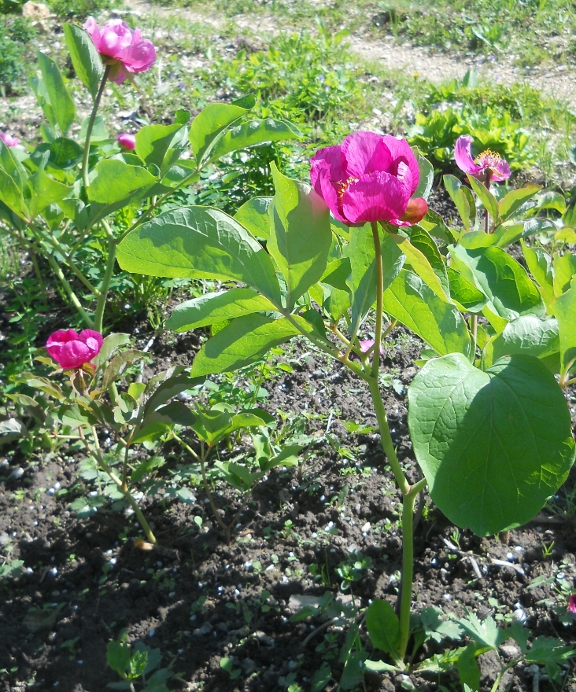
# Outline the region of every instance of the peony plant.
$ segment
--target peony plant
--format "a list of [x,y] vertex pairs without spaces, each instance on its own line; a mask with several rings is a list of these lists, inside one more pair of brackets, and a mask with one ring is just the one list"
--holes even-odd
[[[166,211],[125,235],[118,247],[118,261],[125,270],[154,276],[207,278],[229,282],[228,290],[209,293],[176,307],[166,327],[180,332],[211,324],[216,329],[194,358],[191,376],[208,376],[238,369],[261,358],[268,350],[295,337],[302,337],[356,375],[370,391],[387,466],[402,495],[403,571],[397,610],[387,601],[375,600],[368,610],[366,623],[374,645],[388,655],[391,663],[372,663],[374,670],[406,669],[410,637],[424,627],[412,612],[413,522],[415,499],[427,488],[433,501],[454,524],[487,536],[519,526],[532,518],[566,478],[575,456],[568,407],[554,373],[574,367],[576,343],[562,313],[576,315],[576,301],[558,296],[555,323],[546,313],[545,292],[500,245],[525,233],[524,206],[538,191],[537,185],[502,193],[499,199],[472,175],[468,176],[472,189],[448,178],[447,186],[465,213],[463,230],[451,228],[426,207],[434,175],[430,164],[400,139],[361,131],[348,136],[340,145],[321,150],[311,159],[309,184],[287,178],[273,167],[274,198],[249,201],[232,217],[212,208],[192,206]],[[381,391],[381,345],[398,323],[424,340],[423,367],[408,388],[408,422],[414,455],[399,459],[391,434]],[[477,228],[475,196],[488,209],[493,225],[490,235]],[[479,326],[478,315],[484,316],[487,326]]]

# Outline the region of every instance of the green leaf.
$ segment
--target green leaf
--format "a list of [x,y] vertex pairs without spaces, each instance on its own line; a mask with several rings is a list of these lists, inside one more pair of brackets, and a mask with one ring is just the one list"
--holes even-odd
[[524,657],[527,662],[542,665],[553,663],[560,665],[566,662],[576,655],[576,651],[573,647],[565,645],[561,639],[543,636],[539,636],[534,640],[530,649],[525,653]]
[[[354,337],[376,299],[376,266],[373,236],[370,224],[366,224],[362,227],[353,229],[349,246],[349,254],[351,271],[347,282],[352,295],[352,315],[349,332]],[[400,272],[405,261],[405,257],[390,234],[384,231],[379,224],[378,229],[380,239],[384,277],[384,291],[393,282]]]
[[[423,232],[423,228],[420,237],[420,245],[425,249],[427,254],[413,245],[409,239],[397,235],[391,234],[392,237],[406,256],[411,268],[431,290],[438,297],[443,300],[448,300],[451,298],[446,294],[445,287],[449,290],[448,280],[445,274],[440,281],[438,274],[442,274],[443,263],[439,253],[433,254],[429,242],[424,242]],[[426,254],[431,255],[436,266],[433,268]],[[417,239],[419,234],[416,234]]]
[[183,208],[169,211],[140,226],[123,240],[118,246],[118,262],[123,269],[135,273],[172,278],[195,278],[240,281],[257,290],[268,298],[278,307],[281,303],[280,287],[270,257],[259,243],[235,220],[219,210],[202,207]]
[[507,193],[499,203],[499,214],[502,221],[504,221],[515,214],[515,213],[525,202],[533,197],[542,187],[538,185],[526,185],[526,186],[517,190],[513,190]]
[[128,199],[136,192],[142,191],[155,183],[157,179],[145,169],[141,167],[131,166],[118,159],[106,159],[100,161],[95,168],[96,176],[88,188],[88,196],[89,200],[100,204],[111,205]]
[[508,637],[506,630],[498,627],[494,619],[489,616],[482,620],[474,613],[469,612],[466,618],[457,619],[458,624],[463,628],[465,633],[481,646],[496,650]]
[[[445,260],[440,253],[436,244],[432,237],[425,229],[418,225],[414,225],[410,230],[410,244],[424,256],[439,282],[442,290],[441,298],[450,298],[450,286],[446,268]],[[435,281],[433,286],[428,286],[433,289],[438,289],[438,285]],[[416,269],[413,263],[410,262],[415,273],[420,274]],[[429,271],[428,266],[423,266],[427,276]],[[425,280],[424,276],[420,277]]]
[[251,199],[240,207],[235,214],[234,217],[240,224],[256,237],[267,240],[270,234],[270,220],[269,209],[272,199],[271,197],[256,197]]
[[267,246],[268,250],[285,278],[286,284],[286,307],[291,310],[296,301],[321,277],[326,267],[332,239],[328,207],[315,191],[309,185],[284,177],[272,163],[272,173],[275,189],[275,194],[270,209],[271,231]]
[[[97,115],[94,121],[90,140],[91,144],[103,142],[107,142],[110,138],[103,116]],[[80,141],[85,142],[90,119],[90,115],[82,121],[79,136]]]
[[450,294],[453,300],[459,304],[465,312],[479,313],[487,303],[488,299],[475,285],[470,282],[461,274],[451,267],[447,267],[447,275],[449,279],[450,287]]
[[76,74],[80,80],[89,91],[93,98],[96,96],[104,73],[104,67],[100,56],[91,38],[84,29],[76,25],[65,22],[63,26],[66,44],[69,51],[73,66]]
[[467,685],[470,689],[475,691],[479,689],[481,674],[480,669],[476,660],[476,645],[472,641],[459,657],[456,665],[460,681],[463,685]]
[[396,660],[399,658],[398,649],[400,638],[400,629],[398,617],[390,603],[380,599],[374,599],[366,611],[366,625],[369,636],[373,646],[391,655]]
[[443,178],[445,188],[455,205],[461,218],[466,231],[470,231],[472,227],[471,221],[473,213],[475,213],[474,203],[470,204],[469,200],[460,181],[454,176],[446,174]]
[[254,120],[237,125],[226,132],[216,141],[206,161],[211,162],[234,151],[267,142],[284,141],[301,138],[303,134],[293,125],[287,121],[268,118],[263,120]]
[[102,380],[102,389],[106,391],[115,380],[119,372],[122,365],[133,362],[136,360],[146,357],[147,354],[142,351],[132,349],[128,349],[116,354],[112,359],[104,372]]
[[16,214],[22,218],[29,218],[29,213],[26,207],[22,193],[22,192],[13,178],[9,175],[4,170],[0,169],[0,200]]
[[514,356],[502,359],[485,372],[475,369],[463,355],[454,353],[428,362],[410,385],[408,422],[416,458],[427,479],[432,499],[449,520],[480,535],[491,535],[523,524],[531,519],[564,481],[574,460],[574,443],[571,432],[570,416],[562,391],[554,377],[542,362],[531,356]]
[[30,218],[34,218],[38,214],[42,212],[48,205],[59,202],[69,194],[72,188],[61,183],[48,176],[43,170],[39,170],[27,179],[31,193],[30,204]]
[[82,160],[83,150],[81,146],[74,140],[69,139],[65,137],[60,137],[49,143],[40,144],[31,155],[30,158],[37,166],[42,167],[46,150],[49,154],[48,165],[59,170],[66,170],[74,167]]
[[[259,314],[251,314],[234,320],[205,343],[194,359],[191,373],[192,377],[236,370],[261,358],[269,349],[286,341],[300,333],[299,329],[286,318],[274,320]],[[301,317],[296,316],[292,318],[306,331],[310,333],[314,332],[312,325]]]
[[105,337],[101,348],[97,356],[93,359],[92,363],[98,368],[100,367],[108,361],[110,357],[116,350],[130,341],[130,335],[126,333],[114,333]]
[[492,218],[493,225],[496,225],[499,221],[499,210],[498,201],[486,187],[472,176],[468,175],[468,179],[472,188],[479,198],[485,208]]
[[36,76],[32,76],[27,80],[43,112],[49,123],[50,127],[49,129],[50,137],[49,142],[53,138],[54,134],[53,130],[56,126],[56,120],[54,110],[50,102],[46,84]]
[[522,241],[522,248],[525,260],[529,270],[537,284],[544,302],[548,310],[555,299],[556,295],[554,291],[554,273],[552,257],[545,252],[541,247],[529,248]]
[[419,184],[412,197],[416,198],[421,197],[425,199],[428,199],[434,183],[434,169],[428,160],[417,151],[416,156],[419,168],[420,176]]
[[61,131],[62,135],[66,135],[75,118],[76,112],[75,103],[67,89],[61,74],[55,62],[43,53],[38,50],[37,55],[38,63],[43,79],[44,86],[50,103],[54,113],[54,118]]
[[[177,133],[186,125],[190,114],[186,111],[181,111],[180,116],[172,125],[151,125],[143,127],[136,133],[136,154],[148,165],[155,165],[164,170],[164,164],[165,158]],[[173,161],[166,162],[171,165]]]
[[398,320],[425,340],[435,351],[441,355],[457,351],[466,354],[470,352],[470,338],[466,324],[456,307],[445,299],[443,301],[429,289],[419,277],[404,269],[384,293],[384,310],[392,317]]
[[555,300],[551,307],[552,312],[558,320],[561,360],[561,367],[563,371],[572,359],[576,357],[576,280],[569,290]]
[[0,139],[0,168],[4,170],[14,181],[19,189],[22,191],[28,176],[27,171],[14,154],[11,147],[6,146],[4,142]]
[[349,257],[345,257],[333,261],[328,264],[325,271],[320,280],[320,281],[329,285],[341,291],[348,291],[349,289],[347,283],[350,277],[351,271],[351,265]]
[[484,367],[488,367],[501,358],[508,355],[530,355],[542,359],[559,353],[560,348],[558,323],[556,319],[548,319],[544,320],[528,314],[508,323],[503,331],[495,336],[489,341],[484,350]]
[[107,652],[107,661],[109,666],[123,678],[126,679],[126,672],[130,662],[131,654],[129,646],[125,643],[112,640],[108,643]]
[[560,296],[568,290],[573,278],[576,274],[576,255],[568,252],[562,255],[556,253],[553,257],[553,267],[554,271],[553,278],[554,291],[556,296]]
[[188,331],[195,328],[232,319],[255,312],[274,311],[275,307],[268,299],[251,289],[234,288],[225,291],[207,294],[183,303],[175,308],[166,324],[166,328],[179,332]]
[[251,102],[243,100],[232,104],[210,104],[201,111],[193,121],[189,133],[189,137],[194,155],[199,166],[210,154],[212,148],[223,131],[253,108],[255,102],[253,98]]
[[450,246],[453,266],[489,298],[487,308],[506,320],[513,320],[521,315],[532,314],[539,316],[544,313],[544,307],[539,292],[522,266],[502,249],[497,247],[480,248],[467,250],[460,246]]

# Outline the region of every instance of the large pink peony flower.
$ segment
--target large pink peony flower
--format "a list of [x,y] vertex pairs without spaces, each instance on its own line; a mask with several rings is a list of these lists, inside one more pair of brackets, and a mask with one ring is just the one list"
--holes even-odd
[[359,132],[347,136],[340,146],[333,146],[319,150],[312,159],[310,175],[312,185],[338,219],[349,225],[362,224],[366,222],[385,221],[395,225],[411,225],[421,220],[427,212],[427,202],[422,198],[410,199],[418,186],[420,174],[416,158],[407,142],[389,135],[382,136],[369,132]]
[[496,153],[489,150],[483,152],[474,160],[471,149],[473,141],[472,137],[468,135],[461,135],[456,142],[454,153],[456,163],[461,170],[466,173],[487,182],[494,181],[503,181],[509,178],[511,174],[511,170],[509,164]]
[[19,143],[19,139],[7,133],[0,132],[0,138],[7,147],[14,147],[18,145]]
[[139,28],[132,31],[126,23],[119,19],[108,20],[100,29],[93,17],[89,17],[83,27],[92,39],[97,50],[103,57],[103,62],[111,67],[109,78],[118,84],[124,83],[128,72],[133,73],[144,72],[151,68],[156,59],[156,50],[151,41],[142,39]]
[[86,329],[78,334],[75,330],[70,329],[66,330],[58,330],[49,337],[46,346],[48,352],[51,357],[58,362],[63,369],[74,369],[79,368],[93,359],[100,351],[103,341],[102,335],[97,331]]

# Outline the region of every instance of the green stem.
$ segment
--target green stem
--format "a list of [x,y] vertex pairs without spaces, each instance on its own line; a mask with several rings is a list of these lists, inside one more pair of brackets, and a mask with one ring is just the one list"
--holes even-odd
[[472,362],[474,363],[476,356],[477,341],[478,321],[478,317],[475,313],[472,318],[472,331],[473,343],[472,358]]
[[378,376],[382,335],[383,315],[383,293],[384,289],[383,282],[383,265],[380,241],[377,222],[371,222],[372,233],[375,251],[376,273],[376,298],[377,302],[376,313],[375,340],[372,359],[371,376],[378,383]]
[[400,610],[399,616],[400,626],[400,634],[398,650],[401,659],[403,660],[406,653],[410,631],[410,616],[412,597],[413,567],[413,522],[414,506],[416,495],[409,493],[403,497],[402,535],[403,551],[403,559],[401,589]]
[[87,127],[82,165],[83,181],[86,188],[89,186],[89,172],[88,165],[91,136],[96,116],[107,80],[111,69],[108,64],[105,68],[101,83],[95,99],[93,107]]
[[46,255],[46,258],[54,272],[60,281],[64,289],[72,303],[76,308],[88,328],[94,328],[94,323],[84,309],[75,293],[63,273],[60,267],[52,255]]
[[108,293],[114,270],[116,257],[116,249],[117,245],[113,235],[107,223],[103,221],[105,227],[107,232],[108,242],[108,257],[107,264],[103,280],[100,289],[100,294],[98,298],[94,320],[94,329],[99,332],[103,332],[103,321],[104,311],[108,295]]
[[[121,491],[133,510],[149,542],[153,544],[157,543],[156,539],[148,523],[136,501],[131,494],[128,488],[124,486],[122,481],[104,460],[98,442],[96,430],[92,426],[92,434],[95,445],[94,449],[90,446],[87,440],[83,437],[84,442],[88,450],[92,452],[101,468],[105,471]],[[79,428],[80,435],[82,429]]]

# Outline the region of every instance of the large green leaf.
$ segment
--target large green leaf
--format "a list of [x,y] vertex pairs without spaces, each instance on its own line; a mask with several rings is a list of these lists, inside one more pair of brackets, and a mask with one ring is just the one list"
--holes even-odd
[[170,149],[175,136],[188,122],[190,115],[188,111],[178,111],[175,122],[169,125],[150,125],[141,128],[136,135],[136,154],[148,165],[154,164],[161,169],[168,167],[173,163],[174,156],[168,156],[168,160],[165,164],[165,158]]
[[554,291],[556,296],[560,296],[568,290],[576,273],[576,255],[570,252],[562,254],[555,254],[553,257],[553,266],[554,272],[553,279]]
[[481,312],[488,301],[487,297],[473,284],[464,277],[452,267],[447,267],[447,275],[449,279],[450,289],[450,295],[455,302],[462,307],[463,311],[474,313]]
[[118,159],[106,159],[99,162],[95,168],[96,176],[88,188],[88,197],[90,201],[107,205],[111,205],[129,199],[134,193],[142,191],[152,186],[157,179],[144,168],[137,166],[131,166]]
[[569,412],[562,392],[554,377],[542,362],[531,356],[512,356],[500,360],[485,373],[477,369],[461,354],[454,353],[428,362],[410,385],[408,421],[415,454],[428,482],[432,499],[449,520],[480,535],[489,535],[521,525],[530,520],[565,480],[574,459],[574,449]]
[[193,121],[190,128],[189,138],[198,167],[210,154],[212,148],[221,134],[232,124],[247,113],[253,108],[255,101],[252,96],[231,104],[209,104],[199,113]]
[[520,354],[531,355],[541,359],[556,355],[556,367],[559,361],[558,354],[560,349],[558,323],[556,319],[549,319],[543,320],[532,315],[520,317],[506,325],[505,329],[489,341],[484,350],[484,367],[488,367],[504,356]]
[[468,179],[472,188],[479,198],[485,208],[489,213],[492,218],[493,223],[495,224],[499,222],[499,211],[498,202],[492,193],[480,182],[472,176],[468,175]]
[[541,248],[537,247],[533,248],[527,247],[522,241],[522,248],[525,260],[529,270],[535,280],[547,309],[549,310],[556,297],[554,290],[554,273],[552,257]]
[[175,308],[166,324],[166,328],[179,332],[187,331],[199,327],[225,321],[256,312],[274,311],[275,307],[269,300],[252,289],[246,288],[234,288],[227,291],[207,294],[183,303]]
[[23,190],[28,174],[25,168],[14,154],[11,147],[6,146],[4,142],[0,139],[0,166],[13,180],[19,189]]
[[281,302],[280,289],[270,257],[262,247],[241,225],[223,212],[206,207],[190,207],[169,211],[144,224],[131,233],[118,245],[118,262],[123,269],[135,273],[172,278],[210,278],[243,282],[259,291],[279,307]]
[[466,193],[467,188],[463,187],[461,182],[454,176],[450,175],[446,175],[442,178],[447,191],[455,205],[461,218],[466,231],[470,231],[474,227],[475,213],[475,207],[473,202]]
[[268,118],[263,120],[254,120],[235,126],[223,134],[217,141],[211,150],[207,161],[213,161],[231,152],[266,142],[283,141],[300,138],[303,134],[293,125],[286,121]]
[[67,196],[70,192],[71,188],[49,177],[43,170],[39,170],[29,178],[28,182],[31,194],[29,205],[31,218],[42,212],[48,205],[59,202]]
[[453,267],[460,272],[489,298],[487,307],[503,319],[512,320],[522,315],[529,314],[540,316],[544,313],[544,306],[538,290],[522,266],[502,249],[497,247],[484,247],[473,249],[466,249],[458,245],[450,247]]
[[531,199],[542,187],[538,185],[527,185],[522,188],[508,192],[499,203],[499,215],[503,221],[513,216],[527,200]]
[[55,62],[49,57],[39,51],[37,52],[38,65],[42,74],[44,86],[54,113],[54,118],[64,136],[66,135],[75,118],[76,112],[76,107],[74,101],[67,89],[61,74]]
[[[286,317],[275,320],[260,314],[251,314],[234,320],[205,343],[194,359],[191,372],[192,377],[236,370],[258,360],[272,347],[278,345],[299,334],[300,330],[290,321]],[[308,333],[314,332],[312,325],[298,316],[293,317]]]
[[63,28],[67,47],[69,51],[73,66],[77,76],[83,84],[87,87],[93,98],[96,96],[104,73],[104,67],[100,56],[91,38],[84,29],[76,25],[68,23],[64,23]]
[[275,188],[275,194],[270,209],[271,231],[267,246],[270,253],[283,275],[286,283],[286,307],[291,310],[296,301],[321,277],[326,267],[332,239],[328,208],[324,202],[309,185],[285,177],[272,164],[272,172]]
[[[450,285],[446,268],[446,260],[441,255],[435,242],[430,234],[422,226],[416,225],[410,229],[410,241],[411,246],[421,253],[424,257],[425,262],[413,252],[412,253],[414,259],[410,262],[412,268],[425,282],[431,268],[437,280],[431,277],[429,281],[433,282],[428,286],[435,292],[439,291],[441,298],[450,298]],[[401,248],[405,248],[405,242],[401,242]],[[418,265],[422,267],[421,272],[417,270]]]
[[438,353],[442,355],[453,352],[468,354],[470,350],[470,336],[464,320],[455,306],[446,300],[441,299],[431,291],[421,278],[409,271],[403,270],[384,293],[384,310],[392,317],[398,320],[421,337]]
[[574,281],[570,289],[565,293],[557,298],[552,304],[551,309],[558,321],[559,331],[561,362],[561,366],[563,370],[572,359],[576,357],[576,281]]
[[251,199],[241,206],[235,213],[234,218],[247,229],[257,238],[268,239],[270,234],[270,220],[269,209],[272,199],[271,197],[256,197]]
[[[350,269],[350,274],[346,282],[352,294],[352,316],[349,330],[351,335],[355,335],[376,299],[376,267],[373,234],[369,223],[361,227],[352,229],[349,247]],[[383,231],[379,224],[378,230],[380,239],[383,264],[384,284],[384,291],[391,284],[401,271],[405,261],[405,256],[400,250],[397,244],[390,234]]]
[[390,603],[380,599],[374,599],[366,611],[366,626],[371,642],[374,647],[391,655],[394,659],[398,659],[399,655],[397,650],[399,643],[400,636],[399,619]]

